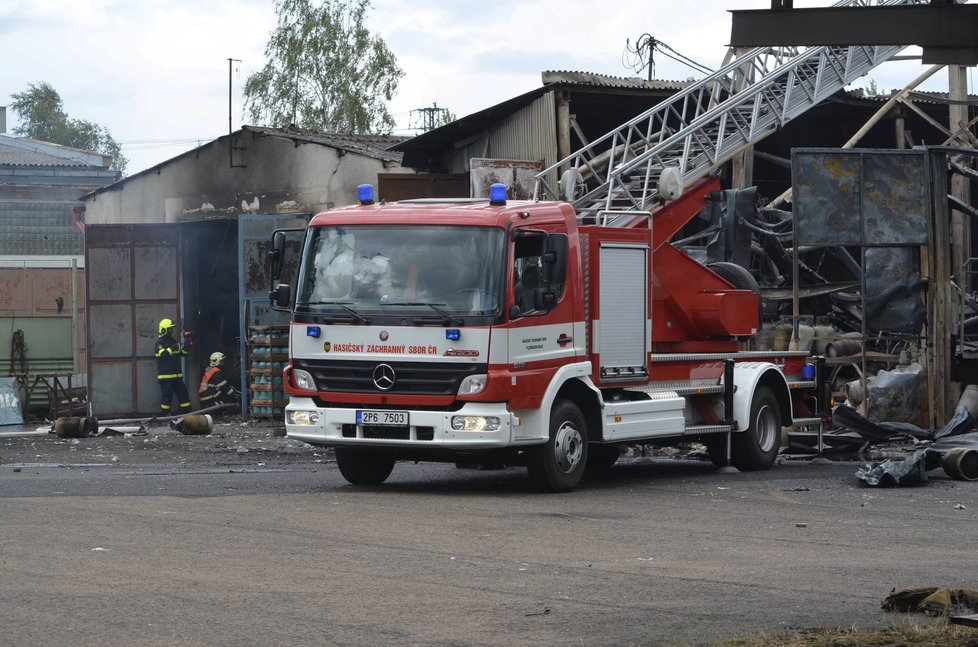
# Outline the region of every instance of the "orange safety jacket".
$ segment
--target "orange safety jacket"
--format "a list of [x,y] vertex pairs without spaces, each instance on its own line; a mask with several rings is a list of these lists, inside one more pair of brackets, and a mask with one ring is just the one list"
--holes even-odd
[[[203,394],[208,387],[210,381],[216,373],[220,373],[221,369],[216,366],[210,366],[205,372],[200,383],[198,391],[199,394]],[[223,381],[221,385],[215,385],[216,389],[223,385]]]

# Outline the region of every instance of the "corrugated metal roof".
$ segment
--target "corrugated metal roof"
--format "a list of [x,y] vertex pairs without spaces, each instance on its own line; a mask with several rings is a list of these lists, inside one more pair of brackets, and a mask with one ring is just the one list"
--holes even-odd
[[636,77],[619,77],[589,72],[577,71],[544,71],[541,76],[544,86],[554,84],[586,86],[609,88],[621,88],[655,90],[667,90],[678,91],[684,89],[693,83],[693,81],[661,80],[647,80]]
[[61,202],[2,201],[0,205],[0,255],[84,255],[84,236],[75,223],[75,216],[71,210],[72,204]]
[[[937,105],[946,105],[950,102],[948,92],[922,91],[915,91],[908,92],[908,98],[917,103],[925,103]],[[861,99],[874,102],[883,103],[889,100],[902,90],[897,89],[886,91],[881,91],[877,94],[869,94],[862,88],[855,88],[857,89],[848,90],[844,93],[848,98],[857,99]],[[968,94],[967,104],[972,105],[978,103],[978,95]]]
[[36,151],[13,148],[0,143],[0,165],[19,166],[86,166],[77,160],[68,160]]
[[328,146],[336,149],[360,154],[385,161],[399,163],[402,157],[401,153],[387,149],[410,138],[405,136],[362,134],[323,133],[291,126],[286,128],[274,128],[251,126],[243,126],[242,131],[255,133],[261,135],[287,138],[297,142],[312,143]]
[[47,142],[22,137],[0,134],[0,165],[13,166],[34,166],[85,167],[107,168],[111,163],[111,158],[98,153]]
[[[543,71],[540,87],[419,135],[393,147],[397,151],[404,151],[409,157],[450,145],[457,141],[486,131],[499,121],[528,105],[544,94],[557,90],[566,90],[583,94],[624,94],[637,96],[664,97],[678,92],[692,83],[684,81],[644,81],[585,72],[557,71]],[[412,158],[409,163],[416,161]]]

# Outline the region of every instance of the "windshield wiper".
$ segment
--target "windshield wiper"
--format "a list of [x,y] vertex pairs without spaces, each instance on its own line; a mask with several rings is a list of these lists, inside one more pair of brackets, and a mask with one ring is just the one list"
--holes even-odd
[[420,302],[409,302],[391,302],[384,305],[407,306],[427,306],[442,316],[444,321],[458,325],[464,324],[464,320],[456,317],[440,307],[438,307],[447,305],[444,303]]
[[342,309],[352,317],[354,323],[362,323],[369,326],[370,320],[349,306],[348,303],[337,301],[310,301],[295,304],[298,307],[316,305],[335,305]]

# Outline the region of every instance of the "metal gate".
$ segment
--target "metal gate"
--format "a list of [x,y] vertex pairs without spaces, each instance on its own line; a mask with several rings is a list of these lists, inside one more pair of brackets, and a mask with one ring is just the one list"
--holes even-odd
[[89,342],[88,365],[89,399],[96,417],[159,411],[159,391],[156,378],[155,343],[159,319],[169,316],[180,325],[182,317],[180,282],[179,228],[170,225],[91,225],[86,228],[86,259],[87,325]]

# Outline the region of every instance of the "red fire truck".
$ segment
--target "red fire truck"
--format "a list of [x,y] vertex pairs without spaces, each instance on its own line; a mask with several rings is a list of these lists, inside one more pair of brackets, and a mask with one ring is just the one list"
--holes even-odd
[[585,470],[611,466],[625,445],[703,442],[716,466],[729,464],[742,470],[767,469],[776,461],[783,425],[818,422],[828,413],[823,365],[803,352],[745,351],[759,324],[759,297],[749,272],[729,263],[707,268],[667,241],[700,210],[719,182],[711,178],[699,182],[677,199],[651,212],[606,213],[582,220],[567,202],[507,201],[504,185],[493,185],[489,199],[375,203],[371,186],[361,185],[358,205],[328,210],[313,217],[306,229],[295,284],[277,284],[287,232],[275,231],[272,242],[273,306],[291,309],[290,358],[285,374],[287,436],[315,445],[333,447],[340,472],[353,484],[382,484],[398,460],[496,463],[525,466],[534,485],[545,491],[567,491],[577,486]]

